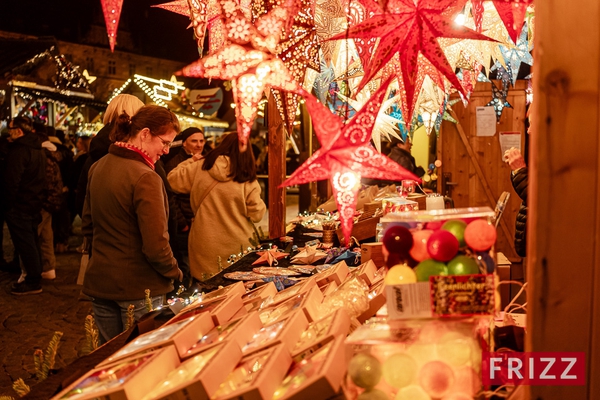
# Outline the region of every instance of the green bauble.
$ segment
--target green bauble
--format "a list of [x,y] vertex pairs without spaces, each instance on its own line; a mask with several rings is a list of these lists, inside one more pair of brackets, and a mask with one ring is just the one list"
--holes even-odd
[[348,373],[352,381],[358,386],[367,389],[372,388],[378,384],[382,375],[382,366],[378,359],[367,353],[359,353],[354,355],[348,366]]
[[414,271],[417,277],[417,281],[422,282],[429,281],[429,277],[432,276],[442,275],[444,276],[448,275],[448,270],[447,265],[443,263],[432,259],[428,259],[421,262],[415,267]]
[[462,248],[466,245],[464,237],[464,233],[467,226],[466,222],[462,220],[448,220],[442,225],[441,229],[448,231],[456,237],[459,242],[459,247]]
[[465,275],[478,274],[480,273],[478,265],[476,261],[472,258],[463,255],[459,255],[448,262],[448,275]]

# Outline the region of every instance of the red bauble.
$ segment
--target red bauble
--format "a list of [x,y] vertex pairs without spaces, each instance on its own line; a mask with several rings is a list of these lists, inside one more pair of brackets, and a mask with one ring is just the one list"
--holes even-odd
[[464,233],[464,238],[467,245],[475,251],[482,251],[490,249],[496,241],[497,235],[496,228],[486,220],[482,219],[478,219],[468,224]]
[[409,251],[412,247],[414,242],[413,237],[411,233],[405,226],[394,225],[387,228],[384,233],[383,238],[383,245],[385,246],[389,253],[401,254],[402,255],[407,255]]
[[447,262],[454,258],[458,251],[459,247],[459,243],[456,237],[450,232],[441,229],[434,232],[429,238],[427,244],[427,249],[431,257],[436,261]]

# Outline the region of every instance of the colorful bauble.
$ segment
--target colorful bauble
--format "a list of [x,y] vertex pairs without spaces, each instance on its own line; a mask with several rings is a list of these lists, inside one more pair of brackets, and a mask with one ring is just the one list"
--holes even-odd
[[469,223],[466,228],[464,234],[465,241],[468,246],[475,251],[482,251],[490,249],[494,244],[496,242],[497,234],[495,226],[483,219],[479,219]]
[[354,355],[348,366],[348,373],[352,381],[358,386],[367,389],[372,388],[378,384],[382,375],[382,369],[381,364],[378,359],[367,353],[359,353]]
[[409,250],[413,247],[413,237],[410,231],[404,226],[396,225],[392,225],[387,228],[384,233],[382,241],[389,253],[392,253],[404,255],[408,255]]
[[454,219],[456,220],[449,220],[444,223],[441,227],[441,229],[445,230],[453,234],[457,239],[459,243],[459,247],[461,248],[465,246],[464,233],[467,226],[467,223],[462,220]]
[[376,389],[371,389],[365,391],[358,396],[356,400],[389,400],[389,396],[384,392],[380,390]]
[[449,274],[448,267],[444,263],[437,261],[433,259],[428,259],[421,262],[415,267],[414,271],[416,275],[417,281],[422,282],[429,281],[429,276],[436,276],[440,275],[445,276]]
[[385,381],[392,386],[398,388],[402,388],[407,386],[415,380],[417,373],[418,366],[416,361],[409,355],[404,353],[396,353],[386,359],[382,366],[382,371]]
[[420,385],[428,395],[434,398],[440,398],[448,394],[455,381],[453,369],[447,364],[441,361],[433,361],[424,365],[419,372],[418,381]]
[[384,283],[387,285],[393,285],[413,283],[417,282],[417,278],[413,269],[409,267],[405,264],[398,264],[389,269],[384,279]]
[[424,229],[422,230],[414,231],[412,235],[413,235],[413,245],[409,252],[410,256],[415,260],[419,262],[429,258],[429,254],[427,250],[427,242],[429,238],[433,233],[433,231],[428,229]]
[[447,273],[450,275],[465,275],[478,274],[480,273],[479,268],[477,263],[474,259],[464,255],[459,255],[448,262],[447,267]]
[[431,257],[435,260],[443,262],[450,261],[457,254],[459,247],[459,242],[453,234],[447,231],[441,229],[434,232],[430,237],[427,243],[427,249]]
[[441,360],[442,360],[448,364],[457,367],[467,364],[472,359],[472,351],[475,346],[473,339],[457,332],[449,332],[442,336],[437,345],[437,350]]
[[431,400],[431,398],[420,386],[414,385],[409,386],[399,390],[394,400]]

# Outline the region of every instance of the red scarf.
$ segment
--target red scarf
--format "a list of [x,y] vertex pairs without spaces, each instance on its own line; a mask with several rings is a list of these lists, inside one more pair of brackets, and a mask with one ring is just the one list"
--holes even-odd
[[155,166],[148,153],[144,150],[130,143],[126,142],[115,142],[114,145],[131,150],[141,155],[145,162],[154,170],[155,170]]

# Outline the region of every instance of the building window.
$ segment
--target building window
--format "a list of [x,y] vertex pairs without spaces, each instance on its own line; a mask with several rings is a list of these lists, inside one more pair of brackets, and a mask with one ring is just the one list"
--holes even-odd
[[94,70],[94,58],[92,57],[86,57],[86,66],[88,71],[91,72]]
[[146,67],[146,76],[151,77],[152,77],[153,71],[152,67]]
[[136,73],[136,65],[134,64],[130,64],[129,67],[129,75],[132,76]]
[[116,61],[113,60],[109,60],[108,63],[108,74],[111,75],[116,75]]

